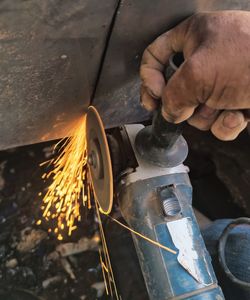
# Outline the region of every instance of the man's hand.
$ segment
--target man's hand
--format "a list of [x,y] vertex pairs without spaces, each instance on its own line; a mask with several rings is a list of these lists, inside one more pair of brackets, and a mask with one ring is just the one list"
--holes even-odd
[[[247,111],[250,107],[250,12],[240,11],[224,11],[222,12],[201,13],[192,16],[174,28],[157,38],[145,51],[143,55],[140,72],[142,81],[141,100],[145,108],[152,110],[157,107],[157,101],[162,98],[162,114],[169,121],[177,123],[187,120],[192,125],[202,130],[211,130],[216,137],[222,140],[234,140],[245,127],[250,117]],[[166,84],[163,74],[166,65],[170,56],[173,52],[183,52],[185,61]]]

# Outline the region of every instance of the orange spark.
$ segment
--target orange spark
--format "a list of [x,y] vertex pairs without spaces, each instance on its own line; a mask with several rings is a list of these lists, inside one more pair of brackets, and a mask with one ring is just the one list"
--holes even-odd
[[[45,179],[53,178],[43,199],[43,207],[44,205],[43,216],[49,223],[52,219],[56,220],[57,224],[54,231],[57,235],[58,240],[62,240],[62,234],[60,231],[66,227],[69,236],[77,227],[76,222],[81,218],[79,209],[83,198],[85,202],[89,203],[89,190],[88,186],[84,186],[86,183],[87,162],[86,143],[86,118],[84,115],[76,124],[71,132],[70,137],[62,140],[54,146],[56,150],[59,146],[59,155],[48,162],[54,168],[47,173],[43,174],[42,178]],[[36,223],[40,225],[40,221]]]

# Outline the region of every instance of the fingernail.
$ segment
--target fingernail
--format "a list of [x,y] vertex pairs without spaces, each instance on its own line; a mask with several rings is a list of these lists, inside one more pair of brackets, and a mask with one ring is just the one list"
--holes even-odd
[[233,129],[241,125],[241,124],[244,120],[244,119],[241,113],[235,112],[236,113],[230,112],[228,112],[224,118],[223,121],[223,126],[229,128],[229,129]]

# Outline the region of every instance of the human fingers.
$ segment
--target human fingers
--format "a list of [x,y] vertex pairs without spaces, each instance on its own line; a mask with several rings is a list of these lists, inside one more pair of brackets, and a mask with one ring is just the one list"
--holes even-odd
[[196,111],[194,113],[187,121],[189,124],[201,130],[209,130],[217,118],[219,111],[215,109],[209,107],[205,105],[200,105]]
[[219,139],[224,141],[228,141],[233,140],[239,135],[241,131],[245,129],[247,125],[247,122],[245,118],[243,113],[240,111],[236,111],[230,110],[228,111],[223,111],[219,116],[214,123],[211,128],[212,133]]
[[158,106],[159,104],[159,100],[156,99],[151,96],[147,91],[145,87],[141,86],[140,96],[141,102],[141,104],[146,110],[151,111],[155,110]]
[[163,34],[156,39],[153,43],[148,46],[144,52],[142,59],[140,70],[140,74],[142,82],[142,86],[147,90],[147,94],[143,93],[141,98],[142,104],[144,101],[148,101],[147,95],[149,95],[154,99],[160,99],[162,95],[163,90],[166,84],[164,76],[164,70],[167,64],[172,53],[181,52],[183,48],[185,37],[186,29],[190,20],[188,19],[176,27]]
[[162,96],[162,113],[166,120],[171,121],[169,122],[179,123],[188,119],[192,116],[195,110],[200,104],[198,99],[197,94],[199,94],[200,84],[200,71],[197,67],[197,61],[194,56],[186,60],[179,68],[171,78],[168,82],[167,86],[164,89]]

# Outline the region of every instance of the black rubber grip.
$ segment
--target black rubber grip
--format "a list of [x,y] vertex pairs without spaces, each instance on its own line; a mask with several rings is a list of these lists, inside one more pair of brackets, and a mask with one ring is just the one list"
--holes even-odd
[[155,143],[161,147],[165,148],[173,145],[182,133],[183,124],[174,124],[169,122],[165,120],[161,113],[160,109],[155,113],[152,125],[152,132],[153,138]]
[[[161,104],[160,106],[155,113],[152,124],[152,133],[154,140],[155,143],[161,147],[166,147],[171,146],[175,143],[178,138],[182,133],[183,124],[182,123],[178,124],[174,124],[169,122],[165,120],[161,113]],[[167,67],[164,73],[166,81],[168,81],[182,63],[184,60],[183,54],[181,53],[175,53],[170,57],[168,66]]]

